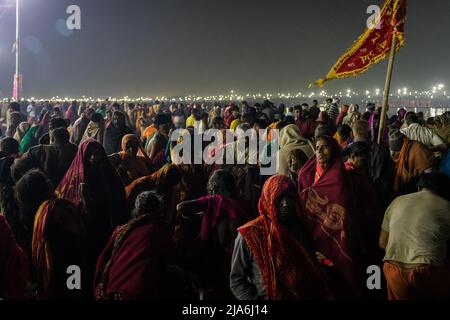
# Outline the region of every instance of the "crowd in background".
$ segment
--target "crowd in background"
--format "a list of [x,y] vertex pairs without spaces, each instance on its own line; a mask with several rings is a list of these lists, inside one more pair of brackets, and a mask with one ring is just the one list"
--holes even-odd
[[[395,299],[450,298],[449,244],[450,234],[450,112],[426,119],[423,114],[401,108],[391,117],[386,117],[379,144],[382,109],[371,102],[365,106],[341,105],[339,99],[329,99],[322,105],[316,100],[296,106],[274,105],[271,101],[215,103],[121,103],[106,101],[94,103],[4,103],[1,113],[0,172],[0,299],[179,299],[195,300],[322,299]],[[174,129],[183,129],[192,136],[201,135],[211,128],[221,130],[254,129],[265,130],[270,140],[272,130],[279,130],[278,150],[269,150],[276,158],[276,174],[268,176],[260,174],[262,163],[233,165],[174,163],[171,153],[176,143],[169,138]],[[366,268],[371,265],[383,266],[383,285],[381,290],[368,290]],[[67,286],[68,266],[78,266],[81,271],[81,290]]]

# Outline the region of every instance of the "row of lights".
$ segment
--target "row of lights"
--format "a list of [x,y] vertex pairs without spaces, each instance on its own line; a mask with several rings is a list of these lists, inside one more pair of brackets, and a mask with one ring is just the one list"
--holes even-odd
[[[364,96],[364,95],[348,88],[345,93],[341,91],[331,94],[324,90],[317,92],[304,93],[300,92],[295,94],[287,93],[279,93],[276,95],[268,93],[262,94],[263,93],[241,95],[236,93],[232,89],[228,95],[199,96],[191,95],[183,97],[175,97],[169,98],[164,96],[155,98],[151,97],[147,97],[131,98],[128,96],[121,98],[108,97],[108,101],[117,102],[134,102],[155,101],[157,100],[167,102],[198,101],[232,101],[250,99],[256,100],[261,99],[273,99],[274,97],[280,99],[294,99],[303,98],[326,97],[334,96],[351,98],[355,96]],[[428,97],[433,99],[437,96],[450,99],[443,84],[435,85],[430,91],[412,91],[407,88],[398,89],[396,97],[415,97],[416,99],[420,97]],[[21,101],[25,101],[30,100],[38,102],[50,101],[51,102],[58,102],[62,101],[67,102],[75,100],[85,102],[100,102],[105,101],[105,99],[82,96],[81,98],[61,97],[57,96],[50,99],[36,99],[32,97],[29,99],[22,98]],[[365,97],[369,99],[380,96],[384,93],[379,89],[365,91]],[[4,97],[3,102],[10,101]],[[391,93],[390,96],[392,97],[395,95]]]

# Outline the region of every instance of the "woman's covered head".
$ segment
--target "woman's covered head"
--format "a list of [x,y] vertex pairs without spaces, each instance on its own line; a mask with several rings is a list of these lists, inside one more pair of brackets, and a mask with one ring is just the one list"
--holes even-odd
[[125,116],[122,112],[118,111],[115,111],[112,115],[112,123],[115,128],[121,128],[125,127]]
[[125,135],[122,139],[122,151],[125,152],[128,157],[132,158],[136,156],[138,152],[139,148],[139,141],[138,137],[132,134],[127,134],[129,135]]
[[105,151],[102,145],[96,141],[92,139],[83,142],[80,146],[80,150],[85,150],[83,156],[84,163],[88,165],[88,167],[98,167],[102,165],[105,161],[108,161],[107,158]]
[[303,166],[308,160],[308,158],[304,152],[300,149],[293,149],[288,155],[288,164],[289,170],[292,174],[296,174]]
[[288,177],[283,175],[276,175],[271,177],[265,182],[259,202],[258,207],[261,215],[267,218],[272,222],[279,222],[286,225],[292,220],[297,218],[297,212],[299,208],[297,195],[295,187],[290,181]]

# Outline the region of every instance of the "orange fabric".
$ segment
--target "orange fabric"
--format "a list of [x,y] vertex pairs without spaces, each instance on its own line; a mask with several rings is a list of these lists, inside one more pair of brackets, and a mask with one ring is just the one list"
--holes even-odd
[[150,175],[145,176],[135,180],[129,185],[125,188],[126,192],[127,201],[134,207],[134,202],[139,194],[144,191],[154,189],[160,194],[164,195],[163,189],[165,186],[165,179],[169,170],[173,169],[177,169],[177,166],[172,164],[167,164],[156,172]]
[[267,141],[270,142],[272,141],[272,130],[275,129],[276,129],[276,127],[278,123],[279,122],[275,122],[271,123],[268,127]]
[[439,267],[426,265],[410,269],[402,268],[389,262],[385,262],[383,268],[385,276],[387,281],[388,297],[389,300],[405,300],[428,299],[450,299],[450,270],[448,266]]
[[338,132],[336,132],[333,137],[338,143],[341,148],[343,149],[348,146],[349,139],[343,140],[343,138],[341,136]]
[[315,176],[314,179],[314,183],[315,183],[320,179],[323,174],[325,170],[319,163],[317,163],[316,168]]
[[46,235],[46,228],[49,212],[53,206],[55,201],[53,200],[43,202],[39,208],[35,216],[32,241],[32,254],[33,262],[41,282],[40,285],[42,290],[46,292],[50,285],[51,276],[53,271],[53,259]]
[[122,158],[124,158],[125,150],[126,152],[128,142],[134,141],[138,146],[138,151],[137,156],[142,157],[144,157],[150,164],[150,160],[144,150],[139,141],[138,137],[133,134],[127,134],[122,138],[121,147],[122,145],[122,150],[121,154]]
[[271,300],[286,299],[324,299],[332,297],[321,271],[319,264],[315,257],[311,257],[303,247],[301,243],[296,240],[285,226],[278,221],[276,207],[282,196],[290,192],[295,193],[295,189],[287,176],[277,175],[268,179],[264,185],[258,206],[260,217],[246,224],[238,229],[245,240],[255,258],[264,280],[267,298]]
[[401,151],[394,160],[395,164],[394,189],[395,193],[404,193],[406,185],[410,182],[411,179],[418,176],[426,170],[433,166],[434,158],[432,152],[419,142],[411,140],[405,137]]
[[145,129],[143,133],[142,134],[142,138],[147,139],[153,135],[157,130],[153,124],[151,125]]
[[137,179],[148,175],[152,172],[150,169],[152,166],[150,161],[147,157],[139,156],[132,158],[127,157],[126,153],[122,151],[119,155],[121,163],[116,169],[125,187],[127,186]]
[[143,136],[144,131],[149,125],[150,119],[148,119],[146,114],[145,114],[143,109],[139,109],[137,115],[136,122],[135,127],[136,125],[136,130],[137,136],[142,138]]

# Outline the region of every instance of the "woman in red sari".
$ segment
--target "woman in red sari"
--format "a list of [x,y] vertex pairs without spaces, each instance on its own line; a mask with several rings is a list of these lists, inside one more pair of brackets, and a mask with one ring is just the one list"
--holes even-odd
[[98,256],[106,244],[114,228],[127,222],[130,216],[128,207],[126,202],[125,189],[116,171],[109,162],[104,149],[100,143],[93,139],[89,139],[82,142],[79,147],[77,154],[66,174],[58,186],[55,191],[59,197],[71,201],[80,211],[84,219],[89,241],[90,254],[89,261],[91,268],[92,276]]
[[[87,258],[88,247],[87,236],[83,220],[77,209],[70,201],[52,196],[50,199],[43,202],[36,213],[33,231],[32,252],[33,264],[36,270],[38,286],[38,299],[57,299],[61,300],[76,299],[88,299],[91,293],[87,290],[91,281],[85,272],[87,268]],[[72,290],[68,287],[67,282],[69,276],[68,271],[70,266],[79,266],[81,273],[81,278],[77,290]]]
[[[231,289],[238,299],[253,299],[264,298],[269,300],[304,299],[330,299],[332,296],[315,255],[315,250],[308,243],[308,236],[297,213],[298,207],[296,191],[294,187],[287,176],[277,175],[269,178],[264,185],[261,197],[258,204],[260,217],[246,224],[238,229],[239,233],[234,249],[230,281]],[[255,279],[255,289],[248,282],[248,278]],[[259,284],[258,277],[263,277],[263,288]],[[252,275],[247,274],[248,270],[253,270]]]
[[354,222],[351,216],[353,205],[349,180],[340,153],[340,149],[336,140],[327,136],[320,136],[316,142],[316,157],[311,158],[302,168],[298,176],[298,191],[300,195],[302,209],[301,211],[309,230],[312,235],[315,247],[321,255],[323,263],[333,267],[329,270],[338,271],[336,281],[345,280],[343,284],[336,284],[342,290],[345,297],[360,295],[363,283],[358,273],[356,264],[358,256],[353,247],[357,245],[357,229],[353,226]]
[[[129,213],[126,206],[125,189],[120,179],[115,170],[109,162],[103,147],[100,143],[93,139],[89,139],[80,144],[78,152],[68,171],[58,186],[56,190],[59,197],[67,199],[77,206],[82,205],[85,213],[89,215],[95,215],[91,218],[100,218],[109,228],[113,228],[126,222],[129,218]],[[98,209],[98,211],[94,211],[90,209]]]
[[[63,199],[57,199],[53,191],[53,187],[49,179],[38,169],[28,171],[16,184],[15,189],[16,200],[20,209],[20,220],[24,233],[22,246],[33,264],[31,280],[37,283],[37,299],[66,299],[87,298],[89,293],[86,284],[93,280],[86,277],[86,254],[87,250],[86,235],[83,220],[77,209],[70,201]],[[72,265],[77,265],[83,270],[81,281],[81,290],[69,290],[66,284],[68,279],[67,268]],[[19,229],[19,235],[23,233]]]
[[137,199],[133,218],[126,224],[117,228],[114,232],[98,260],[95,278],[95,299],[102,300],[168,299],[171,293],[168,275],[168,264],[173,258],[173,245],[169,231],[164,225],[161,205],[161,201],[155,193],[146,191],[140,194]]

